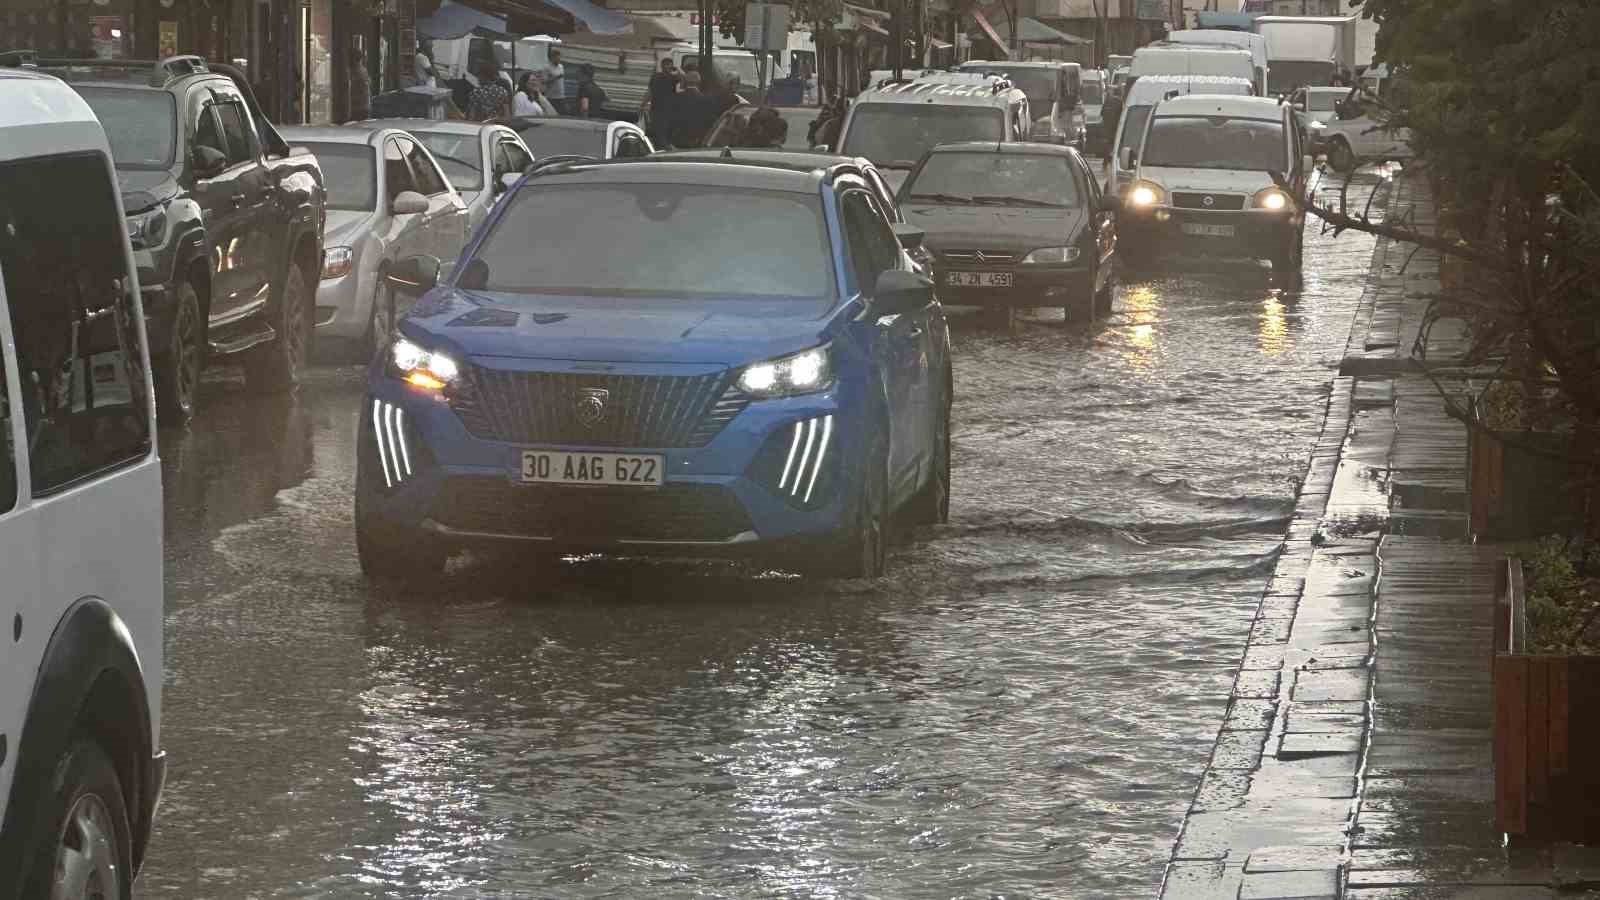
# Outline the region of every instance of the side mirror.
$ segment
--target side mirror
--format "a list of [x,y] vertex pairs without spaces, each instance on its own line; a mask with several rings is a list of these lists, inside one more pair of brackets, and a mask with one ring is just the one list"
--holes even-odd
[[504,192],[509,190],[514,187],[522,178],[522,173],[509,172],[500,176],[498,187],[498,192]]
[[1307,111],[1307,103],[1303,100],[1295,100],[1292,105],[1295,110],[1303,113]]
[[823,144],[812,145],[812,151],[819,153],[830,153],[829,145]]
[[402,215],[424,213],[428,211],[428,200],[422,195],[414,191],[403,191],[394,197],[390,204],[390,212],[395,215]]
[[1138,158],[1138,152],[1132,147],[1124,147],[1121,151],[1119,162],[1119,167],[1125,171],[1132,171],[1137,164]]
[[440,260],[435,257],[426,255],[417,255],[398,260],[388,268],[384,277],[385,283],[391,288],[399,292],[420,296],[433,288],[438,283],[441,266]]
[[908,251],[915,251],[922,248],[926,233],[924,229],[908,224],[902,224],[893,225],[894,232],[901,246]]
[[192,164],[198,175],[203,178],[216,175],[226,168],[227,162],[226,155],[211,146],[197,145],[192,148]]
[[926,307],[933,301],[933,282],[926,277],[895,269],[891,269],[880,273],[875,283],[871,310],[878,315],[894,315],[912,312]]

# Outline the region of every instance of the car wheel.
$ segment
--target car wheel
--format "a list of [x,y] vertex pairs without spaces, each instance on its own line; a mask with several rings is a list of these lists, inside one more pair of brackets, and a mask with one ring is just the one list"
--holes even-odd
[[305,274],[298,265],[291,264],[287,270],[276,308],[276,320],[272,323],[278,334],[276,339],[247,351],[245,369],[247,383],[254,391],[274,393],[292,390],[298,385],[310,351],[312,322],[311,311],[312,296],[307,286]]
[[838,579],[868,579],[881,577],[885,572],[889,525],[886,438],[882,426],[874,426],[867,442],[863,482],[849,512],[848,524],[836,540],[820,548],[804,567],[808,575]]
[[908,507],[908,522],[918,525],[943,524],[948,523],[951,473],[950,403],[945,397],[942,407],[942,415],[936,420],[933,453],[934,464],[932,472],[927,482]]
[[1104,283],[1096,293],[1094,299],[1095,314],[1101,317],[1108,316],[1112,313],[1114,305],[1115,281],[1115,269],[1111,268],[1106,273]]
[[96,742],[80,737],[73,742],[48,783],[52,792],[46,799],[43,813],[49,818],[40,823],[36,833],[47,838],[28,865],[28,879],[22,896],[55,900],[129,900],[132,895],[132,829],[120,781],[112,761]]
[[163,423],[180,425],[189,422],[193,415],[203,366],[206,343],[206,324],[202,316],[197,293],[191,284],[184,280],[176,288],[176,306],[168,345],[153,366],[158,415]]
[[1297,228],[1294,233],[1285,240],[1284,245],[1271,259],[1274,273],[1292,274],[1300,272],[1303,264],[1303,231]]
[[385,348],[393,337],[397,320],[393,290],[380,282],[374,297],[365,344],[366,356],[361,362],[369,362]]
[[1356,157],[1347,141],[1342,137],[1334,137],[1329,145],[1327,154],[1330,165],[1337,171],[1348,174],[1354,171],[1357,165]]

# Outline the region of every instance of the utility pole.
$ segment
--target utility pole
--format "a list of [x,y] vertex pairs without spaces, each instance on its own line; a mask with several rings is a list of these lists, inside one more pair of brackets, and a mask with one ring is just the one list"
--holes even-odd
[[711,85],[709,81],[712,74],[712,55],[711,51],[712,43],[712,0],[699,0],[699,58],[700,76],[709,92]]
[[905,4],[904,0],[895,0],[892,10],[890,44],[892,78],[897,81],[903,77],[904,34],[904,26]]

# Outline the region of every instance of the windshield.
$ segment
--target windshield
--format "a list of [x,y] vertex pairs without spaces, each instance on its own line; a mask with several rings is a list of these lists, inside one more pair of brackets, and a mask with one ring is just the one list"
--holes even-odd
[[1331,111],[1335,109],[1336,102],[1344,96],[1345,92],[1328,92],[1319,91],[1315,92],[1308,92],[1307,101],[1307,111]]
[[1101,81],[1095,80],[1084,80],[1081,85],[1082,102],[1086,105],[1092,105],[1103,104],[1104,100],[1103,85]]
[[107,135],[115,166],[127,169],[163,169],[171,167],[174,161],[176,130],[175,105],[172,96],[163,91],[83,87],[77,89],[99,119]]
[[327,188],[326,208],[333,210],[370,211],[376,208],[376,187],[374,151],[367,145],[315,143],[305,145],[318,160]]
[[1140,105],[1126,108],[1119,148],[1132,147],[1137,151],[1141,150],[1143,132],[1150,115],[1152,107],[1148,105]]
[[483,187],[482,174],[482,157],[479,139],[476,134],[468,135],[414,131],[413,135],[432,153],[445,175],[457,190],[479,190]]
[[519,133],[538,159],[554,156],[584,156],[598,158],[605,158],[605,141],[606,131],[602,129],[533,126]]
[[1216,116],[1212,117],[1161,117],[1152,123],[1142,158],[1145,166],[1262,171],[1284,171],[1286,149],[1282,125],[1278,122]]
[[607,184],[559,186],[520,190],[467,267],[486,267],[485,289],[510,293],[718,299],[832,299],[834,272],[818,194],[726,188],[705,184]]
[[1079,204],[1079,192],[1067,158],[1056,154],[1028,154],[981,152],[939,152],[931,155],[902,192],[908,200],[957,204],[968,203],[1008,206],[1071,207]]
[[930,149],[940,144],[970,141],[1001,141],[1004,135],[1002,111],[995,109],[928,104],[869,103],[857,106],[851,117],[842,150],[845,156],[864,156],[881,167],[911,168]]
[[963,71],[989,72],[1003,75],[1025,94],[1036,112],[1047,111],[1056,98],[1058,82],[1058,72],[1050,68],[1027,67],[983,66],[981,67],[963,67]]
[[736,80],[746,87],[757,87],[759,82],[756,56],[747,53],[731,54],[719,54],[713,55],[713,65],[716,72],[725,79]]

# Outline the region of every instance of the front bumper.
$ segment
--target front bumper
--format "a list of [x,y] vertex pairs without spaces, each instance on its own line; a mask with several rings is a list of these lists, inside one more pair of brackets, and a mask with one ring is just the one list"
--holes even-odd
[[[1163,206],[1141,208],[1124,205],[1118,219],[1118,240],[1124,246],[1137,251],[1202,252],[1219,251],[1257,258],[1270,258],[1296,237],[1303,223],[1303,213],[1294,210],[1274,211],[1251,209],[1236,211],[1211,211]],[[1232,236],[1189,233],[1184,226],[1232,227]]]
[[[935,276],[941,301],[949,305],[997,307],[1060,306],[1076,302],[1091,302],[1094,291],[1093,272],[1087,263],[1081,261],[1068,265],[1021,265],[960,268],[936,266]],[[995,288],[951,285],[949,276],[972,271],[993,272],[1008,272],[1012,274],[1012,286]]]
[[316,289],[316,306],[315,327],[318,336],[357,339],[365,336],[371,319],[371,300],[374,294],[376,274],[365,271],[358,256],[348,273],[340,277],[320,280]]
[[[443,398],[387,377],[372,378],[359,432],[358,463],[373,486],[368,511],[382,528],[408,530],[422,540],[443,540],[452,548],[512,544],[562,551],[741,557],[814,544],[835,536],[847,521],[854,485],[860,485],[861,430],[838,386],[814,395],[750,403],[702,447],[627,447],[502,441],[476,436]],[[525,484],[520,480],[523,450],[662,455],[665,473],[661,487]],[[388,427],[387,407],[399,410],[408,470],[395,484],[382,485],[380,452],[393,454],[398,432],[387,431],[390,448],[380,451],[375,420]],[[779,468],[805,473],[811,501],[777,488]]]

